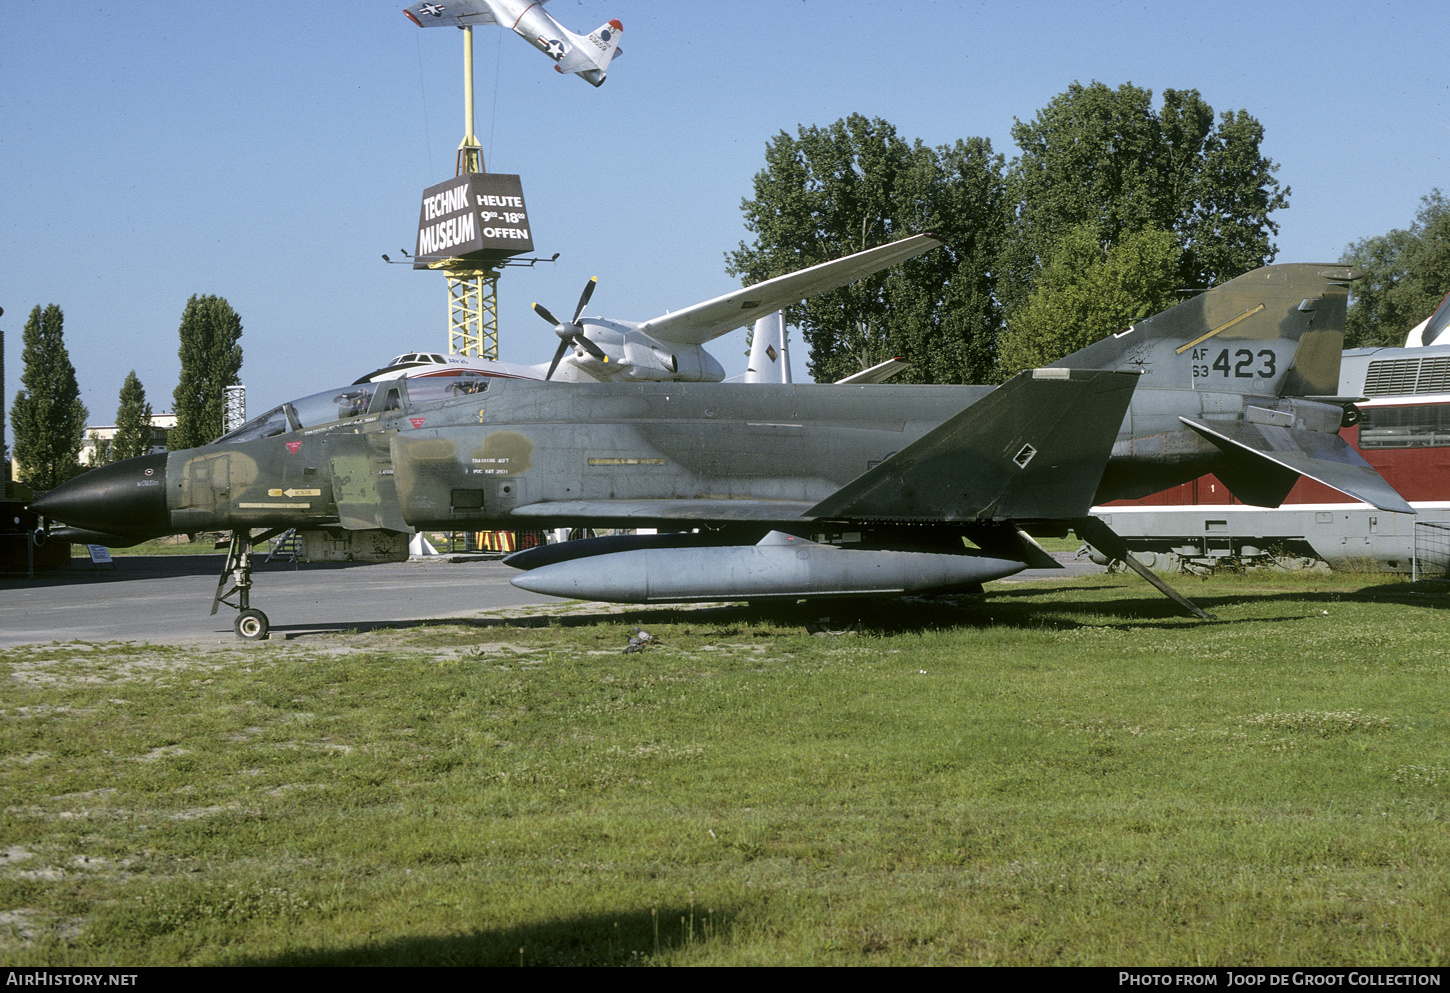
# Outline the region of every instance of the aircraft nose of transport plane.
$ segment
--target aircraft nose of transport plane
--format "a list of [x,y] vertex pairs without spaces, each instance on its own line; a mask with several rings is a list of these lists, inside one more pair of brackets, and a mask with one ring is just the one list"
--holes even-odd
[[91,470],[69,480],[30,503],[30,510],[46,518],[77,528],[118,536],[153,537],[172,533],[166,502],[166,453],[128,459]]

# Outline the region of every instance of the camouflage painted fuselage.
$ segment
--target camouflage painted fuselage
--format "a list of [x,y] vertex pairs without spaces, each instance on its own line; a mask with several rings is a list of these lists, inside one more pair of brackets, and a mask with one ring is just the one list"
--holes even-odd
[[[1065,358],[1021,387],[1009,420],[1031,419],[1020,404],[1069,404],[1054,415],[1052,465],[1031,468],[1050,498],[1007,501],[924,479],[919,464],[901,492],[883,498],[877,477],[916,465],[916,454],[888,459],[926,438],[945,475],[968,477],[976,465],[1027,465],[1032,458],[1013,426],[976,414],[965,437],[948,430],[967,410],[993,410],[1003,394],[982,386],[660,384],[566,384],[502,379],[454,384],[447,396],[422,380],[346,387],[282,406],[210,446],[108,466],[73,480],[33,505],[49,517],[93,534],[131,539],[178,532],[258,528],[433,529],[547,527],[774,528],[826,517],[834,523],[982,523],[1083,517],[1092,503],[1151,492],[1213,471],[1249,502],[1275,503],[1302,471],[1382,507],[1404,504],[1337,436],[1343,403],[1333,401],[1349,271],[1338,266],[1286,265],[1256,270]],[[1132,379],[1137,389],[1108,415],[1092,391],[1123,392],[1111,383],[1088,384],[1093,370]],[[1081,452],[1073,451],[1070,421],[1082,411]],[[830,499],[850,484],[873,499]]]

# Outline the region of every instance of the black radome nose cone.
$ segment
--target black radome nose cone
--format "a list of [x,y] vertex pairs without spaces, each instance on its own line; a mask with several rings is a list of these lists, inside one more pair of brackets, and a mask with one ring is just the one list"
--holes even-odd
[[91,470],[69,480],[29,504],[32,511],[48,519],[78,528],[108,534],[137,537],[155,537],[172,533],[166,502],[166,453],[161,453],[124,460]]

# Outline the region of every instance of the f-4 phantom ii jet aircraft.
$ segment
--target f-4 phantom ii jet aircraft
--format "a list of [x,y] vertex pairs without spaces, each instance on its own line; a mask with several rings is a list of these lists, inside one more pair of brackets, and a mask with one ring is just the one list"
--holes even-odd
[[[705,343],[781,309],[864,278],[941,246],[941,238],[926,232],[774,278],[641,322],[582,316],[597,283],[592,278],[586,285],[571,320],[563,323],[537,302],[532,308],[554,328],[561,341],[550,363],[533,366],[465,356],[410,352],[360,378],[355,385],[403,377],[453,376],[470,373],[493,377],[581,382],[720,382],[726,375],[719,362],[702,347]],[[855,382],[868,373],[889,376],[890,361],[850,379]]]
[[1213,471],[1244,501],[1276,506],[1302,473],[1386,510],[1413,511],[1337,434],[1351,400],[1335,396],[1346,305],[1346,266],[1296,264],[1256,269],[1065,358],[1052,368],[1023,372],[1003,386],[753,385],[686,383],[562,383],[476,378],[398,380],[338,388],[276,408],[207,446],[117,462],[74,478],[32,503],[33,511],[66,525],[56,537],[117,545],[181,531],[231,530],[233,544],[214,600],[239,608],[235,629],[244,637],[264,637],[269,621],[249,604],[252,545],[285,529],[655,528],[671,533],[585,538],[510,556],[520,587],[556,596],[638,603],[736,599],[767,601],[955,592],[1053,561],[1029,535],[1078,533],[1101,550],[1132,563],[1120,539],[1087,512],[1094,503],[1148,493]]
[[480,24],[496,23],[511,30],[556,62],[556,72],[577,74],[596,87],[603,84],[611,61],[624,53],[617,46],[623,29],[619,20],[613,18],[584,38],[567,30],[542,9],[546,0],[448,0],[444,3],[416,3],[404,9],[405,15],[419,27],[451,26],[460,28]]

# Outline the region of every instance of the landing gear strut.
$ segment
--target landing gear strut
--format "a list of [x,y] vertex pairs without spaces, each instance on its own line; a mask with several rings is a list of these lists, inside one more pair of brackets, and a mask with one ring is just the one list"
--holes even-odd
[[[261,611],[250,607],[250,598],[253,551],[254,546],[284,531],[280,527],[253,538],[249,531],[232,531],[226,561],[222,569],[211,610],[213,616],[223,603],[239,611],[234,623],[234,630],[239,637],[249,640],[263,640],[267,638],[270,625],[267,616]],[[228,599],[235,594],[236,602]]]

